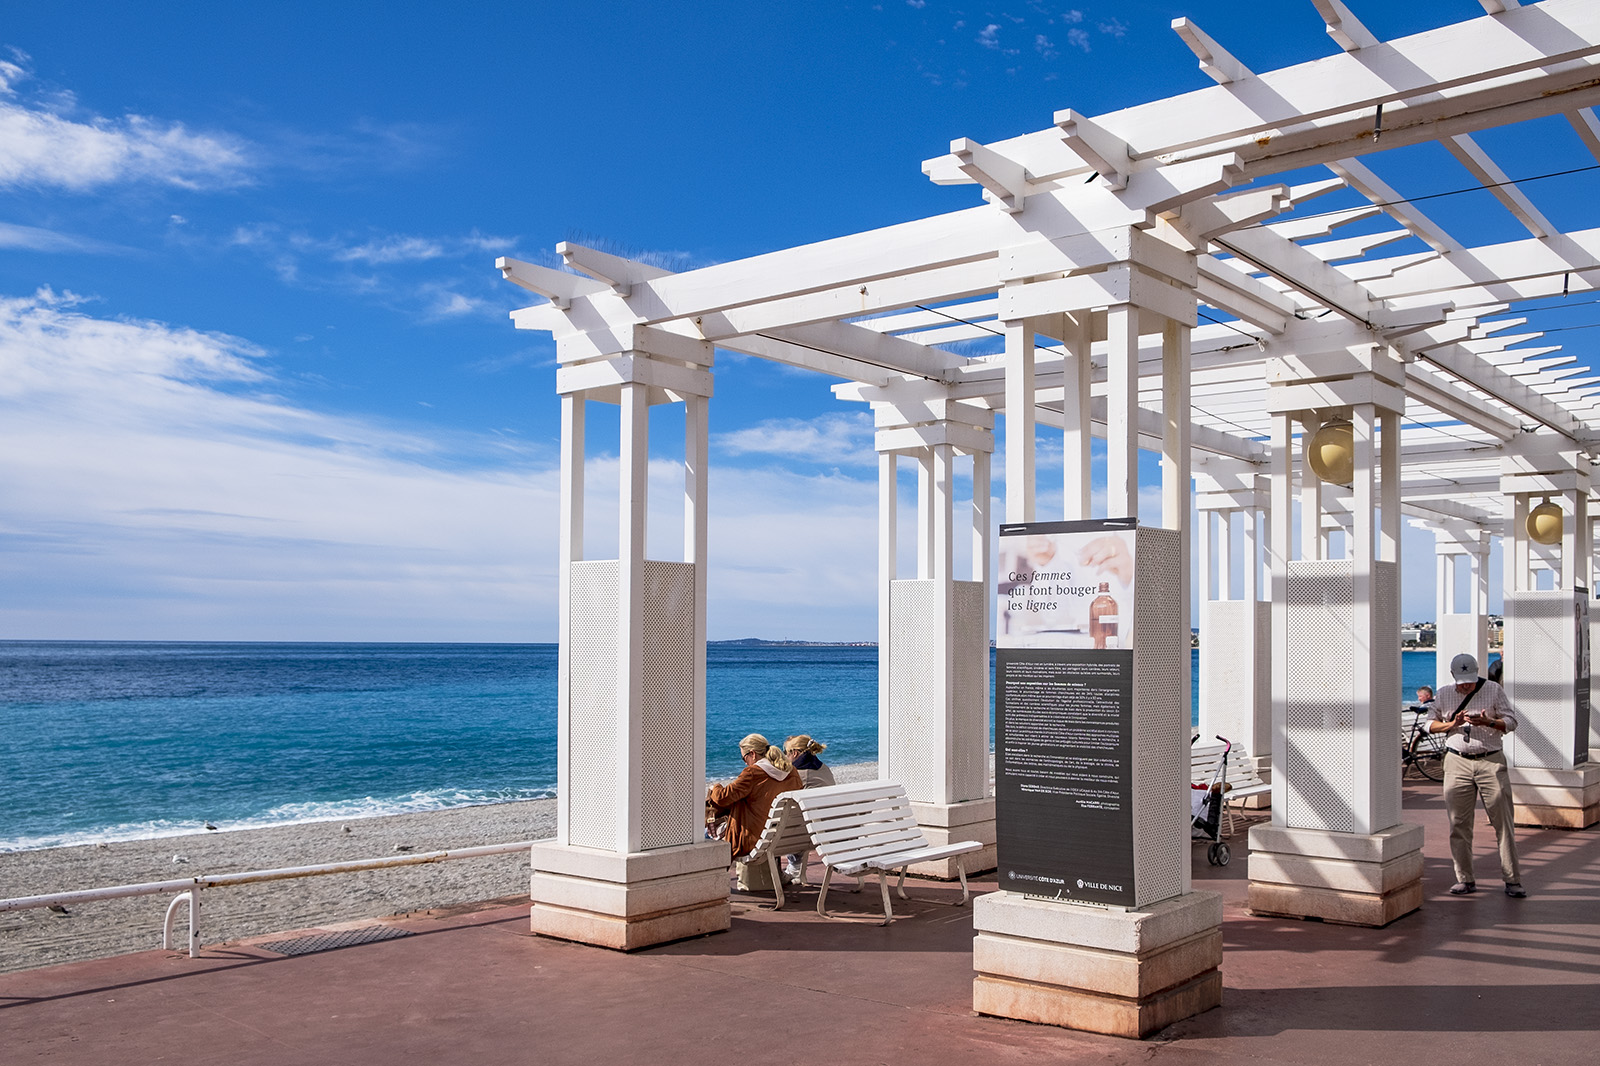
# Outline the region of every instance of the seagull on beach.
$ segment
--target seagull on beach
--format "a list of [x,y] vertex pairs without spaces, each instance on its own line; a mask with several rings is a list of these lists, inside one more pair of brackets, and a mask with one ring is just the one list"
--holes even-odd
[[204,822],[204,829],[213,831],[218,830],[218,826],[209,821]]
[[173,864],[185,864],[191,862],[187,856],[179,854],[175,854],[171,860]]
[[62,916],[68,916],[71,914],[65,906],[57,904],[47,905],[47,910],[54,914]]
[[415,846],[410,844],[400,844],[395,846],[394,850],[397,852],[409,852],[413,850]]

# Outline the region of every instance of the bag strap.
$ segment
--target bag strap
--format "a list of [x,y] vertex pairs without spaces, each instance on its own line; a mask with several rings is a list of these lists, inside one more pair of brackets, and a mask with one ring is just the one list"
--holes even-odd
[[1457,713],[1465,709],[1471,701],[1483,687],[1486,680],[1480,677],[1472,690],[1462,701],[1458,706]]

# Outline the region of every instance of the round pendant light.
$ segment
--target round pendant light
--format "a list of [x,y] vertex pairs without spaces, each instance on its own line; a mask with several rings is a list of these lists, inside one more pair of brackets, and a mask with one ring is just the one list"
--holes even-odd
[[1546,499],[1528,513],[1525,523],[1526,534],[1534,541],[1540,544],[1547,545],[1558,543],[1562,538],[1564,519],[1562,510],[1558,504],[1550,500]]
[[1350,421],[1340,420],[1326,423],[1312,436],[1306,447],[1306,459],[1314,473],[1324,481],[1342,485],[1351,485],[1354,475],[1353,427]]

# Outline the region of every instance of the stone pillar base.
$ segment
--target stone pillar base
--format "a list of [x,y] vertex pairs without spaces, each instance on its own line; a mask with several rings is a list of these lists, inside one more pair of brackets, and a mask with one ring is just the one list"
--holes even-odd
[[912,865],[908,870],[914,876],[942,880],[956,880],[958,876],[956,867],[958,860],[968,876],[997,869],[996,844],[995,799],[988,798],[952,804],[911,803],[913,813],[930,844],[937,846],[968,840],[979,840],[984,846],[981,850],[950,859]]
[[548,843],[535,844],[532,849],[531,928],[533,933],[624,951],[632,951],[662,943],[729,930],[731,921],[728,874],[730,855],[726,841],[710,841],[631,854]]
[[1221,1004],[1222,902],[1219,893],[1195,892],[1136,911],[1117,911],[1033,899],[1000,890],[974,899],[974,1010],[978,1013],[1130,1038],[1140,1038]]
[[1600,764],[1588,762],[1571,769],[1552,769],[1510,766],[1509,773],[1515,806],[1514,820],[1516,825],[1571,829],[1583,829],[1600,821]]
[[1423,831],[1420,825],[1402,823],[1372,835],[1257,825],[1250,830],[1248,909],[1256,915],[1309,919],[1379,928],[1422,906]]

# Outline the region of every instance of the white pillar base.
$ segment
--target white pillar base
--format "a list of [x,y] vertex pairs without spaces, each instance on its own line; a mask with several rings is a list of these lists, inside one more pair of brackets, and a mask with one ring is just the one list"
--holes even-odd
[[1253,914],[1308,919],[1379,928],[1422,906],[1423,831],[1420,825],[1402,823],[1374,835],[1257,825],[1250,830],[1248,908]]
[[731,922],[729,898],[729,847],[725,841],[710,841],[631,854],[548,843],[535,844],[532,849],[531,931],[538,934],[624,951],[729,930]]
[[1583,829],[1600,821],[1600,764],[1591,761],[1570,769],[1552,769],[1510,766],[1509,773],[1515,807],[1515,825],[1571,829]]
[[914,876],[943,880],[956,880],[958,862],[968,875],[997,869],[996,848],[995,800],[991,798],[951,804],[939,804],[912,802],[912,811],[929,843],[936,846],[976,839],[985,846],[980,850],[954,858],[912,865],[908,871]]
[[1118,911],[1032,899],[1002,890],[974,899],[974,1011],[983,1014],[1137,1039],[1221,1004],[1222,901],[1219,893],[1194,892],[1136,911]]

